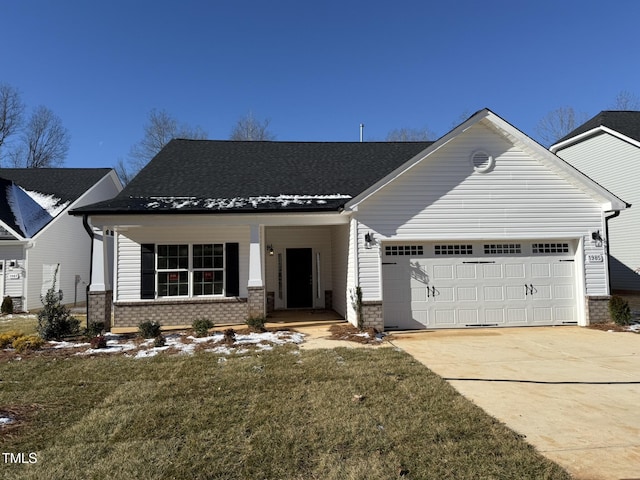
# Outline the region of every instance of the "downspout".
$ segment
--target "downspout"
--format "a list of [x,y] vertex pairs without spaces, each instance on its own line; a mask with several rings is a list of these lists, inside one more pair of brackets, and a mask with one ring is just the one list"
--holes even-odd
[[609,293],[610,295],[612,291],[611,286],[611,268],[610,255],[609,232],[609,220],[618,217],[621,211],[617,210],[612,212],[612,214],[608,216],[605,215],[605,240],[606,238],[605,246],[606,250],[607,262],[608,284]]
[[90,226],[88,222],[88,215],[84,213],[83,218],[83,225],[85,229],[90,237],[91,241],[90,252],[90,272],[89,281],[86,287],[86,328],[89,329],[89,293],[92,280],[93,266],[94,240],[95,236],[93,230]]

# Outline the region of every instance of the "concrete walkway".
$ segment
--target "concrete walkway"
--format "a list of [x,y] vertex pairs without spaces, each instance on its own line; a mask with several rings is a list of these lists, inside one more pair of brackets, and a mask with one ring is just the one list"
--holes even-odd
[[535,328],[465,330],[453,330],[394,334],[391,343],[405,351],[451,383],[459,392],[511,428],[521,434],[544,455],[560,464],[578,479],[640,479],[640,335],[629,333],[611,333],[576,327],[541,327]]

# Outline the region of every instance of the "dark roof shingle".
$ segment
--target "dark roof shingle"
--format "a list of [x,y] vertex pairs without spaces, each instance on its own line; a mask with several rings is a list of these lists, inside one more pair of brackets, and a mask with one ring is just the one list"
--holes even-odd
[[563,142],[569,139],[592,130],[601,126],[605,126],[626,136],[635,140],[640,141],[640,111],[610,111],[602,111],[592,118],[556,142],[556,144]]
[[232,212],[285,210],[335,210],[429,146],[432,142],[250,142],[175,139],[171,141],[114,199],[78,209],[79,213],[200,212]]

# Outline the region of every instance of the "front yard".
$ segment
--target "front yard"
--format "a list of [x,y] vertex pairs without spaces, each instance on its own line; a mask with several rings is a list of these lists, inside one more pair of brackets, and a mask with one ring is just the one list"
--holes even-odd
[[141,359],[119,355],[34,356],[20,360],[14,357],[0,362],[0,415],[14,420],[2,426],[0,478],[23,479],[205,478],[224,479],[388,479],[570,478],[564,471],[534,451],[524,440],[455,392],[447,383],[404,353],[393,348],[300,350],[294,342],[268,349],[258,348],[221,353],[198,351],[190,355],[164,353]]

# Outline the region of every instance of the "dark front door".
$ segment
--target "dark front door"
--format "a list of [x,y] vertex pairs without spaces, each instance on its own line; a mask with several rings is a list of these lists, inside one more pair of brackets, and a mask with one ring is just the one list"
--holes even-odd
[[312,248],[294,248],[286,250],[286,260],[287,264],[286,268],[287,280],[287,308],[309,308],[313,307],[313,284],[312,261]]

